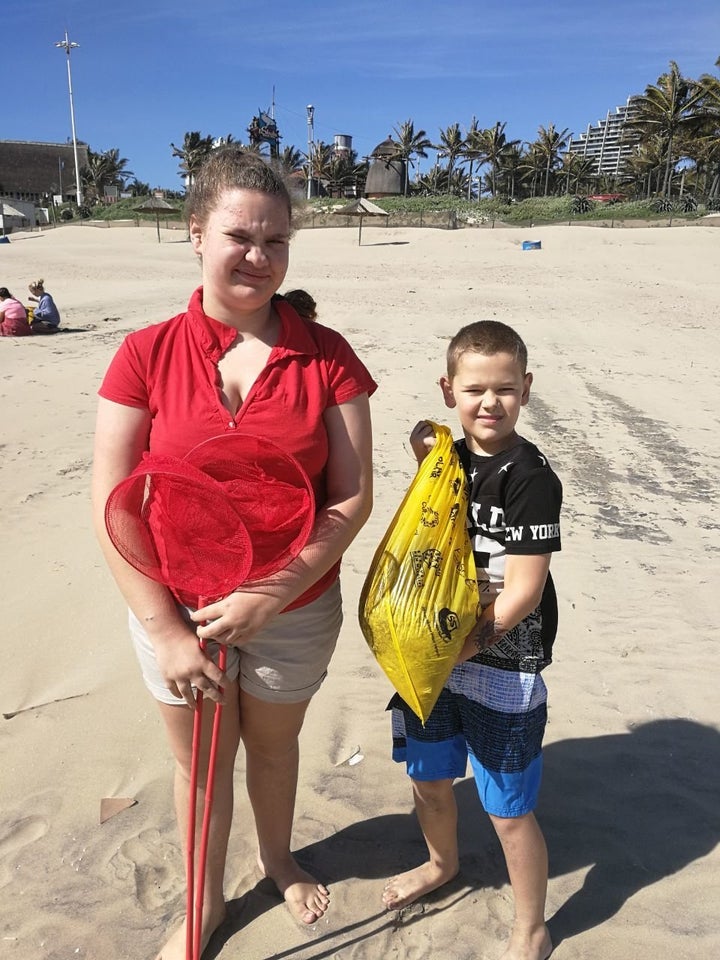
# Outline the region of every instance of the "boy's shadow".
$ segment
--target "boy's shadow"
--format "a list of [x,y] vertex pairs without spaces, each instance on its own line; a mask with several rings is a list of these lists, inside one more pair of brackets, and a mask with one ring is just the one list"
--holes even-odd
[[[550,743],[545,749],[544,773],[538,817],[548,843],[551,877],[590,867],[582,887],[548,920],[555,945],[614,916],[632,895],[711,852],[720,838],[717,798],[720,781],[720,733],[710,727],[685,719],[664,719],[637,725],[626,733]],[[413,813],[379,816],[352,825],[296,852],[301,864],[326,883],[355,878],[382,879],[422,863],[427,854]],[[498,888],[508,882],[501,850],[488,818],[483,815],[472,778],[455,784],[459,813],[461,875],[444,889],[444,896],[466,889]],[[264,880],[251,891],[231,903],[225,933],[229,936],[278,903],[278,895]],[[377,917],[377,904],[368,904],[368,921]],[[350,925],[358,933],[363,923]]]
[[678,871],[712,851],[720,839],[720,818],[717,801],[720,778],[720,733],[715,729],[687,719],[663,719],[637,725],[626,734],[558,742],[547,747],[544,779],[538,816],[548,841],[551,877],[590,866],[582,887],[559,908],[549,923],[555,943],[598,925],[617,913],[635,893]]

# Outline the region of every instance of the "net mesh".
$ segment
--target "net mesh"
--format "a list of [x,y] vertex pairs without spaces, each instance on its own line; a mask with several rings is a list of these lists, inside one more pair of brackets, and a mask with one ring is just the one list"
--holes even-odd
[[109,536],[119,553],[133,566],[147,576],[168,586],[183,603],[196,606],[200,598],[214,598],[226,595],[246,579],[252,563],[252,545],[250,535],[234,503],[225,496],[222,485],[182,459],[146,456],[133,473],[114,488],[108,499],[105,510],[105,521]]
[[309,478],[296,459],[272,443],[250,435],[235,433],[210,439],[193,449],[185,459],[146,453],[138,467],[112,490],[105,507],[105,522],[111,541],[126,561],[152,579],[167,585],[181,602],[194,606],[202,599],[223,597],[245,582],[259,580],[287,566],[303,549],[314,523],[314,496]]
[[307,541],[314,522],[314,499],[311,483],[304,470],[295,458],[270,441],[246,434],[234,433],[213,438],[194,448],[186,457],[187,461],[221,484],[223,491],[242,517],[253,546],[252,562],[247,579],[251,581],[261,579],[283,568],[296,557]]

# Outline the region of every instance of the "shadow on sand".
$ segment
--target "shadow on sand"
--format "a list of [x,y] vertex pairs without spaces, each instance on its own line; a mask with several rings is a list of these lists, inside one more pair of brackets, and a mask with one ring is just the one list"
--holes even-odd
[[[713,850],[720,838],[720,814],[716,805],[720,780],[720,733],[713,728],[685,719],[663,719],[635,726],[626,733],[552,743],[545,748],[544,780],[538,816],[549,846],[551,878],[589,867],[582,887],[548,920],[554,945],[608,920],[637,892],[678,871]],[[358,877],[380,880],[424,862],[425,848],[413,813],[368,818],[296,852],[304,867],[326,883]],[[487,817],[478,816],[478,801],[473,780],[461,780],[455,787],[460,817],[461,874],[443,889],[444,909],[482,888],[498,888],[508,881],[499,845]],[[229,904],[228,919],[207,949],[207,960],[217,957],[220,945],[280,901],[276,889],[268,880]],[[383,913],[369,903],[367,917],[331,934],[334,945],[323,951],[323,937],[312,943],[316,960],[334,955],[339,934],[345,945],[378,933],[377,921]],[[384,927],[396,923],[391,912]],[[403,918],[403,925],[422,918]]]

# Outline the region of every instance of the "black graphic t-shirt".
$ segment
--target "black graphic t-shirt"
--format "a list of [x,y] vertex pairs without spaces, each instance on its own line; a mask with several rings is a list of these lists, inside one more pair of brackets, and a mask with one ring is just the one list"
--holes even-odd
[[[537,447],[519,436],[516,445],[491,457],[477,456],[469,450],[464,439],[454,443],[469,483],[468,528],[476,562],[481,603],[485,608],[504,588],[505,555],[524,555],[545,554],[561,550],[560,513],[562,498],[561,482]],[[491,647],[473,657],[473,661],[499,668],[532,673],[538,672],[551,661],[551,652],[557,628],[557,601],[552,579],[549,572],[540,605]]]

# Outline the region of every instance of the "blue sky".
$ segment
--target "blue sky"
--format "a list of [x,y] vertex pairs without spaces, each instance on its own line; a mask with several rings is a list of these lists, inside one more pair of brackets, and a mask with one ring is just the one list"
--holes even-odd
[[713,72],[720,52],[720,6],[717,0],[694,0],[681,6],[664,0],[537,0],[509,0],[493,4],[470,0],[375,0],[248,3],[240,0],[128,0],[114,5],[91,0],[2,0],[6,58],[0,113],[0,138],[64,142],[71,134],[65,53],[53,46],[67,31],[79,45],[71,60],[78,137],[97,151],[118,147],[137,177],[153,186],[180,188],[181,182],[169,142],[181,143],[186,130],[247,140],[246,128],[254,113],[270,107],[274,85],[276,119],[285,145],[307,148],[307,103],[315,106],[315,138],[330,142],[336,133],[350,134],[358,154],[366,155],[408,117],[436,143],[440,129],[458,121],[464,131],[474,115],[482,128],[506,120],[509,139],[533,140],[541,123],[578,133],[657,79],[673,58],[688,77]]

